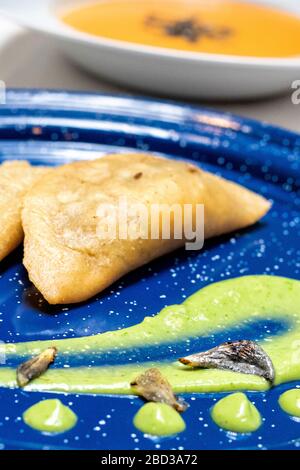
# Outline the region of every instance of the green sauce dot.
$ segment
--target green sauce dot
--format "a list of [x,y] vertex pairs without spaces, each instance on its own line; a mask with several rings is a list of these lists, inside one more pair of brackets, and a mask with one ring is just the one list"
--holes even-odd
[[296,417],[300,417],[300,389],[292,389],[283,393],[279,398],[279,404],[282,409],[287,413],[291,415]]
[[133,422],[135,427],[144,433],[159,436],[171,435],[179,433],[185,430],[185,423],[181,416],[177,411],[167,404],[150,402],[141,407],[139,411],[136,414]]
[[216,403],[212,409],[211,414],[213,421],[222,428],[233,432],[242,433],[249,433],[257,430],[261,425],[261,416],[257,409],[249,400],[245,394],[241,393],[235,393],[227,396]]
[[31,427],[42,432],[57,433],[65,432],[74,427],[77,421],[77,416],[70,408],[66,406],[58,399],[48,399],[39,402],[25,411],[23,415],[23,419],[26,424]]

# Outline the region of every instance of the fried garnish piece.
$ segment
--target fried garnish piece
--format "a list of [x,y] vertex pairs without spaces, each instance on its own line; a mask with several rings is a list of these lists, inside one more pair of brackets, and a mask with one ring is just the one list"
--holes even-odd
[[[224,234],[255,223],[269,210],[270,204],[266,199],[236,184],[199,169],[187,163],[145,154],[107,155],[96,160],[71,163],[52,170],[30,190],[25,199],[22,220],[25,235],[24,254],[24,264],[32,282],[50,304],[66,304],[84,301],[102,291],[122,276],[160,256],[185,245],[186,239],[176,236],[173,223],[170,228],[170,236],[163,238],[161,225],[150,216],[154,204],[161,207],[160,215],[166,219],[170,217],[170,208],[175,206],[181,208],[182,214],[187,203],[192,209],[192,216],[195,221],[198,204],[204,204],[205,220],[205,238]],[[125,199],[128,209],[138,203],[145,208],[149,217],[148,232],[158,231],[158,239],[148,233],[146,237],[120,236],[119,229],[131,232],[143,224],[139,217],[123,222],[118,217],[116,233],[103,238],[100,233],[108,223],[106,211],[100,209],[109,206],[119,210],[120,198]]]
[[20,387],[24,387],[26,385],[31,381],[36,378],[42,375],[48,368],[51,363],[53,363],[57,354],[57,347],[50,347],[45,350],[37,356],[27,361],[19,366],[17,370],[17,382]]
[[157,368],[150,368],[143,373],[139,376],[130,384],[136,391],[140,395],[148,401],[153,402],[164,403],[169,405],[179,412],[186,411],[187,405],[184,401],[177,398],[173,393],[172,388],[170,384]]
[[4,258],[22,242],[23,236],[23,231],[21,221],[21,213],[23,205],[24,196],[28,190],[40,177],[46,173],[47,169],[42,167],[37,167],[31,166],[27,161],[8,161],[0,164],[0,225],[1,229],[0,234],[0,261]]
[[240,373],[256,375],[263,377],[272,384],[274,382],[275,374],[274,368],[271,359],[266,353],[256,342],[245,340],[239,341],[227,342],[207,351],[195,354],[179,359],[180,362],[186,365],[197,368],[208,368],[225,369]]

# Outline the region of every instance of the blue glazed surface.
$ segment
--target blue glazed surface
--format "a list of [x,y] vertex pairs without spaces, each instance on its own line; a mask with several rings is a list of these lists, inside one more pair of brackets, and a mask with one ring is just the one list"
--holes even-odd
[[[92,158],[110,152],[138,149],[191,160],[205,168],[242,184],[264,195],[273,202],[272,210],[260,224],[247,230],[207,242],[200,253],[178,251],[130,274],[95,298],[78,306],[51,307],[44,303],[38,306],[37,297],[21,264],[22,249],[18,250],[0,264],[0,340],[13,342],[40,339],[82,336],[130,326],[157,312],[166,305],[180,302],[195,291],[213,282],[246,274],[274,274],[300,279],[300,136],[281,129],[230,115],[172,103],[115,96],[39,91],[9,91],[6,106],[0,106],[0,159],[27,159],[36,164],[54,165],[75,160]],[[186,395],[185,399],[191,406],[184,415],[187,425],[186,431],[178,436],[164,439],[149,439],[133,427],[132,418],[143,402],[138,398],[96,396],[59,395],[80,417],[77,426],[67,433],[55,436],[43,435],[27,427],[20,419],[24,410],[42,398],[56,396],[52,393],[28,393],[18,390],[0,390],[0,448],[122,449],[234,449],[297,448],[300,444],[300,424],[281,411],[277,403],[279,393],[300,383],[278,387],[266,393],[248,393],[264,417],[263,426],[254,434],[240,436],[220,430],[210,419],[209,409],[223,394]],[[284,330],[285,324],[274,323],[254,324],[247,331],[235,330],[214,337],[195,340],[191,347],[211,346],[229,338],[239,338],[243,334],[257,340],[269,332],[275,333]],[[173,345],[173,352],[168,348],[131,351],[132,360],[142,360],[149,355],[154,358],[180,355],[180,346]],[[126,363],[131,357],[121,353],[119,357],[112,357],[110,361]],[[107,362],[107,358],[100,358],[98,363]]]

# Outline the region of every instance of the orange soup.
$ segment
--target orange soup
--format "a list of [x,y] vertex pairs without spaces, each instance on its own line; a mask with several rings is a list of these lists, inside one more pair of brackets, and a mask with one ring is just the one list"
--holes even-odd
[[259,57],[285,57],[300,56],[300,18],[276,9],[243,2],[222,0],[104,0],[100,2],[80,6],[64,14],[63,21],[68,25],[82,32],[97,36],[146,45],[187,51]]

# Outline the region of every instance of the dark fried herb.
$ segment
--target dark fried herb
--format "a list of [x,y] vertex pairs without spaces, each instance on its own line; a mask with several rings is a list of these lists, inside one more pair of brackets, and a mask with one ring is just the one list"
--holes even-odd
[[146,18],[145,24],[150,27],[156,27],[164,31],[167,35],[175,37],[182,37],[190,42],[195,42],[202,38],[207,38],[219,40],[225,39],[232,34],[232,30],[226,27],[212,26],[198,21],[197,19],[191,18],[175,20],[165,20],[157,18],[155,15],[151,15]]
[[148,401],[168,404],[178,411],[181,412],[186,411],[187,405],[184,401],[177,398],[174,394],[171,386],[167,380],[163,376],[159,370],[155,368],[152,368],[147,370],[133,381],[130,385],[135,388],[136,392]]
[[134,175],[134,179],[138,180],[139,179],[142,177],[143,173],[141,172],[139,172]]
[[261,376],[271,383],[274,383],[275,371],[271,359],[261,347],[256,342],[245,340],[240,340],[242,341],[227,342],[207,351],[195,354],[179,359],[180,362],[191,367],[206,368],[227,369],[236,372]]
[[[186,20],[181,20],[170,23],[165,25],[165,29],[166,33],[170,36],[176,36],[180,37],[181,36],[191,42],[195,42],[198,40],[200,33],[200,26],[194,21],[196,20],[188,19]],[[201,35],[203,35],[205,30],[201,26]]]
[[57,354],[57,348],[53,347],[48,348],[37,356],[27,361],[20,365],[17,369],[17,382],[20,387],[24,387],[26,385],[31,381],[36,378],[42,375],[48,368],[50,364],[54,361]]

